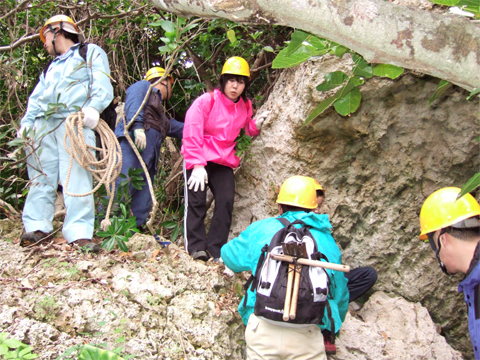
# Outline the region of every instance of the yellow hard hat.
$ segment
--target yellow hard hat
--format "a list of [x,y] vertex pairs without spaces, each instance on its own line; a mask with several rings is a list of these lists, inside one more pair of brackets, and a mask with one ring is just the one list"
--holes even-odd
[[[160,67],[154,67],[150,69],[149,69],[146,74],[146,80],[149,81],[152,79],[159,78],[161,78],[165,73],[165,69],[164,69]],[[167,76],[172,82],[174,81],[173,76],[169,75]]]
[[69,17],[65,15],[56,15],[47,20],[43,27],[42,28],[39,35],[42,42],[45,43],[45,39],[44,32],[47,27],[53,27],[55,23],[56,24],[60,24],[60,28],[70,33],[81,35],[81,33],[78,27],[73,20]]
[[249,78],[250,80],[250,69],[249,65],[246,60],[240,57],[232,57],[228,59],[227,59],[222,69],[221,75],[225,74],[229,74],[245,76]]
[[456,200],[461,189],[454,187],[447,187],[436,191],[427,198],[422,207],[420,214],[420,221],[421,233],[419,237],[422,241],[427,239],[427,234],[453,225],[459,222],[475,216],[480,215],[480,205],[472,195],[467,194]]
[[316,180],[312,178],[315,189],[316,190],[321,190],[325,192],[325,190],[320,183]]
[[296,175],[298,176],[293,176],[287,179],[282,185],[276,202],[280,204],[290,205],[302,208],[311,209],[317,208],[316,195],[316,191],[311,178]]

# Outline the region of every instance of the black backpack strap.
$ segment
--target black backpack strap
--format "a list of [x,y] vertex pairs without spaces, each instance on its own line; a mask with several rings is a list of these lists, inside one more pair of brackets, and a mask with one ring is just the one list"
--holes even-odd
[[244,287],[245,293],[243,306],[246,307],[246,305],[248,294],[248,289],[249,289],[251,284],[252,284],[254,278],[253,274],[252,274],[244,285]]
[[285,218],[275,218],[279,221],[285,226],[287,226],[291,224],[290,221],[289,221]]
[[314,260],[321,261],[319,260],[323,259],[327,262],[329,262],[329,261],[326,255],[322,253],[319,251],[318,251],[314,253],[312,257],[313,257]]
[[81,43],[79,46],[78,50],[81,57],[86,61],[87,61],[87,55],[88,47],[88,43]]
[[332,311],[328,299],[326,302],[327,315],[329,320],[331,324],[331,330],[330,328],[331,334],[331,343],[334,344],[335,342],[335,325],[334,321],[332,317]]
[[46,66],[42,71],[40,74],[40,77],[43,73],[44,77],[45,77],[47,73],[49,68],[53,61],[53,60],[54,59],[50,60]]
[[302,220],[298,219],[291,223],[293,225],[297,224],[301,224],[303,226],[301,227],[307,226]]
[[268,250],[268,244],[266,244],[261,249],[262,253],[258,261],[256,270],[255,275],[253,273],[247,281],[244,286],[245,291],[244,302],[244,307],[246,307],[247,298],[248,294],[248,290],[251,286],[255,290],[258,284],[258,278],[259,276]]

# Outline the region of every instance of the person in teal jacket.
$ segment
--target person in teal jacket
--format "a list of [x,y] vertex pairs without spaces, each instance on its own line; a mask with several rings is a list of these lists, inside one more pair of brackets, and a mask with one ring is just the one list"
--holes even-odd
[[[297,359],[326,359],[324,344],[321,329],[332,329],[329,317],[325,314],[321,325],[306,325],[286,324],[256,317],[254,311],[256,296],[256,291],[248,289],[246,306],[242,300],[239,305],[238,310],[246,326],[247,359],[263,359],[268,357],[282,359],[291,356]],[[292,222],[298,219],[310,227],[310,231],[317,242],[318,250],[327,256],[329,262],[341,264],[341,253],[332,236],[330,231],[332,227],[326,214],[315,214],[312,210],[316,208],[316,190],[309,178],[301,176],[295,176],[286,180],[282,186],[277,200],[280,216]],[[250,271],[255,274],[257,263],[262,251],[262,247],[270,242],[273,237],[283,226],[276,218],[268,218],[253,223],[236,238],[224,245],[221,250],[221,257],[226,266],[234,272]],[[332,283],[329,301],[336,332],[338,332],[345,318],[348,309],[349,295],[346,278],[342,272],[327,270]]]
[[[81,33],[74,21],[66,15],[57,15],[47,20],[40,32],[40,37],[48,54],[54,57],[47,69],[40,75],[40,79],[29,99],[26,113],[21,120],[17,138],[31,138],[35,133],[35,147],[40,147],[36,152],[29,155],[27,159],[28,174],[31,182],[22,217],[26,232],[21,238],[21,246],[37,242],[47,237],[53,230],[52,222],[58,181],[65,185],[70,158],[64,146],[65,120],[69,115],[81,110],[84,124],[83,132],[86,143],[91,146],[95,146],[95,134],[93,130],[97,126],[100,113],[109,105],[113,98],[113,90],[109,77],[110,71],[106,53],[99,47],[93,44],[88,44],[86,56],[87,63],[79,52],[82,42]],[[82,197],[72,197],[64,193],[66,217],[63,227],[63,235],[66,240],[90,251],[98,251],[99,247],[91,241],[94,228],[94,202],[93,195]],[[91,192],[93,184],[92,174],[83,168],[74,159],[67,190],[71,193],[79,194]],[[55,110],[50,109],[51,104],[59,104]]]

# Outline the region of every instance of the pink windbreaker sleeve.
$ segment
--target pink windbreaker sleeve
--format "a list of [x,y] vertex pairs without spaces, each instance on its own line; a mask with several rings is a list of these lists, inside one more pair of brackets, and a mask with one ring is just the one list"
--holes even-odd
[[247,104],[248,114],[248,118],[246,126],[245,127],[244,126],[246,135],[252,136],[256,136],[259,135],[260,131],[256,129],[255,120],[256,119],[252,119],[253,112],[252,109],[252,104],[250,99],[247,100],[248,106]]
[[206,93],[196,99],[187,111],[185,121],[183,133],[183,143],[181,152],[184,157],[186,169],[191,169],[195,165],[201,165],[205,166],[207,162],[203,153],[204,131],[204,125],[210,111],[211,101],[211,94]]

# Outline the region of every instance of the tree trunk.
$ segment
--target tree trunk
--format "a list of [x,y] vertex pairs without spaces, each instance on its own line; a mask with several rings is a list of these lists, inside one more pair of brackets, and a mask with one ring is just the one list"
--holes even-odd
[[242,23],[257,24],[275,24],[293,27],[336,42],[360,54],[369,62],[392,64],[447,80],[468,90],[480,87],[480,72],[478,71],[480,59],[480,30],[476,24],[465,18],[454,15],[442,15],[423,10],[412,9],[380,0],[339,0],[335,1],[299,0],[150,0],[158,9],[171,12],[182,16],[198,16],[208,18],[223,18]]

